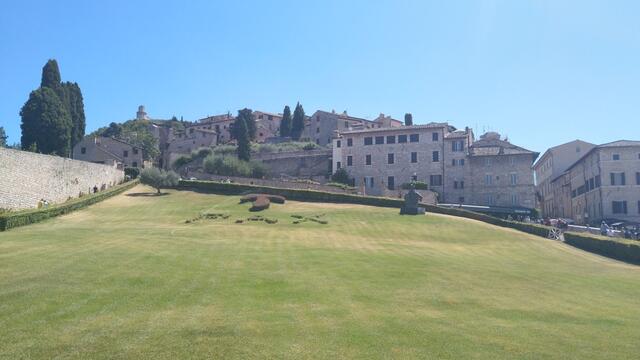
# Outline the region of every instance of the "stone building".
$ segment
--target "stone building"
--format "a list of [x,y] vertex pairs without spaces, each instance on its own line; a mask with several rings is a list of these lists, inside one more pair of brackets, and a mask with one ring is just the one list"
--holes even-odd
[[534,165],[534,169],[536,182],[536,194],[538,202],[538,206],[541,210],[542,217],[564,217],[566,203],[562,205],[562,201],[554,201],[555,194],[563,189],[552,189],[552,182],[563,174],[567,169],[586,153],[592,149],[595,145],[581,140],[576,140],[553,147],[544,152],[544,153]]
[[446,123],[431,123],[424,125],[374,128],[336,132],[333,141],[333,172],[343,167],[353,179],[354,185],[371,195],[386,195],[413,181],[428,183],[429,189],[439,194],[439,202],[494,206],[533,208],[535,204],[533,174],[531,166],[538,154],[514,145],[494,133],[485,134],[476,142],[471,128],[458,130]]
[[345,131],[392,127],[400,127],[403,123],[381,113],[374,121],[370,120],[349,116],[345,110],[343,113],[330,112],[318,110],[305,121],[305,128],[301,138],[314,142],[319,145],[324,146],[332,143],[332,138],[335,131],[341,132]]
[[102,164],[110,164],[117,163],[119,168],[128,167],[144,167],[143,156],[143,150],[140,148],[121,140],[109,137],[87,136],[73,147],[73,159]]
[[589,224],[596,225],[603,219],[609,220],[614,219],[623,221],[640,222],[640,141],[621,140],[614,142],[596,146],[588,151],[562,174],[552,181],[552,188],[558,196],[554,196],[554,205],[558,210],[560,216],[571,218],[579,224]]
[[522,207],[531,209],[535,207],[535,189],[533,172],[531,168],[539,153],[531,151],[515,145],[501,138],[499,134],[494,132],[490,132],[485,134],[472,144],[468,155],[469,173],[467,177],[469,196],[464,199],[471,204],[478,205],[508,207]]

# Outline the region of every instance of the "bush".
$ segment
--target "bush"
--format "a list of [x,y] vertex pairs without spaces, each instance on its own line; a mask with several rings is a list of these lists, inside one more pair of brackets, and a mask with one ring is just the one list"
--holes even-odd
[[235,155],[236,153],[236,146],[234,145],[218,145],[212,149],[213,154],[218,155]]
[[206,173],[225,176],[251,177],[256,178],[261,178],[267,175],[267,166],[258,161],[245,161],[229,156],[221,156],[211,155],[206,157],[203,163],[203,167]]
[[329,182],[324,185],[339,188],[345,190],[355,190],[355,187],[349,186],[351,185],[346,185],[342,183],[333,182]]
[[140,172],[140,169],[136,167],[127,167],[124,169],[124,173],[127,177],[128,175],[130,179],[135,179],[139,176]]
[[303,150],[307,151],[316,149],[318,147],[317,144],[313,143],[308,143],[303,146]]
[[73,199],[64,203],[50,206],[46,208],[4,213],[0,215],[0,231],[5,231],[17,227],[36,223],[54,217],[69,213],[73,211],[78,210],[106,199],[121,193],[137,185],[139,181],[132,181],[114,187],[105,191],[87,195],[80,198]]
[[412,181],[414,182],[407,183],[403,183],[401,186],[402,189],[407,190],[411,189],[412,185],[413,185],[416,190],[428,190],[429,188],[428,184],[424,182],[418,181]]
[[261,154],[274,153],[278,151],[278,146],[274,144],[254,144],[253,148],[252,149],[253,152]]
[[213,153],[212,149],[205,147],[193,151],[191,156],[192,160],[198,159],[202,159],[212,154]]
[[193,157],[189,156],[184,155],[186,156],[181,156],[179,157],[173,162],[172,167],[175,169],[177,169],[192,162],[192,158]]
[[331,177],[332,182],[346,185],[350,185],[352,182],[347,171],[343,168],[339,168]]
[[175,172],[171,171],[166,171],[156,168],[149,168],[145,169],[141,172],[140,179],[141,183],[151,186],[156,188],[158,195],[162,187],[172,187],[178,185],[180,177]]

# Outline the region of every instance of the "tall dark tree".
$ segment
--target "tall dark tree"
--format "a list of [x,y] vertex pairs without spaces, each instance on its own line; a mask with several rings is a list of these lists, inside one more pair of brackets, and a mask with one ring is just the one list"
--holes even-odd
[[43,68],[42,71],[41,87],[47,87],[59,92],[61,88],[61,77],[57,61],[54,59],[49,59]]
[[244,110],[240,110],[236,119],[233,125],[233,130],[237,144],[237,155],[240,160],[249,161],[250,159],[251,144],[250,141],[249,132],[245,118],[246,115],[242,113]]
[[410,113],[406,113],[404,116],[404,120],[405,126],[411,126],[413,125],[412,114]]
[[56,154],[62,156],[69,156],[71,149],[71,118],[66,107],[58,96],[55,91],[48,87],[42,87],[30,93],[29,98],[21,110],[20,114],[22,119],[21,127],[22,132],[21,142],[23,150],[30,150],[37,149],[39,152],[47,154]]
[[245,123],[245,128],[246,126],[248,137],[249,135],[249,140],[254,140],[256,133],[257,129],[253,113],[251,109],[246,108],[239,111],[235,121],[231,129],[231,137],[234,139],[238,139],[238,132],[237,134],[238,129],[237,124],[239,120]]
[[283,117],[280,124],[280,136],[283,137],[287,137],[291,136],[291,130],[292,124],[291,111],[288,105],[284,107],[283,113]]
[[305,124],[304,123],[305,117],[305,113],[302,105],[298,102],[294,110],[292,122],[291,137],[296,140],[299,140],[303,132]]
[[6,134],[4,127],[0,126],[0,147],[6,147],[7,145],[7,141],[8,137]]
[[72,147],[80,141],[81,141],[85,134],[86,120],[84,110],[84,104],[81,89],[77,83],[66,82],[62,84],[63,99],[68,109],[72,122],[72,127],[71,131],[72,137]]

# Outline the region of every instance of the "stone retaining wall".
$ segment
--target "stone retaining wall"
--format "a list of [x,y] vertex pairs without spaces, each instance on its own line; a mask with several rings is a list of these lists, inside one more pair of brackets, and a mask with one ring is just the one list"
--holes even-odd
[[50,203],[60,203],[72,198],[78,197],[81,192],[85,194],[90,193],[95,185],[100,189],[107,189],[124,181],[124,172],[114,166],[98,164],[55,156],[39,154],[11,149],[0,148],[0,209],[10,209],[14,210],[38,207],[39,200],[43,199]]

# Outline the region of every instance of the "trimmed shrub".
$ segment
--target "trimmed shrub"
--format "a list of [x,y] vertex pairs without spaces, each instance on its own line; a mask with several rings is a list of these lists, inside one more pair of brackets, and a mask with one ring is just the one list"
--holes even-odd
[[640,242],[631,240],[610,238],[599,237],[591,235],[567,232],[564,234],[565,242],[575,247],[604,256],[631,263],[640,264]]
[[124,173],[127,177],[128,175],[130,179],[135,179],[139,176],[140,172],[140,169],[136,167],[125,167],[124,172]]
[[146,185],[153,186],[156,190],[159,195],[161,188],[172,187],[178,185],[180,177],[175,172],[171,171],[165,171],[161,169],[155,168],[147,168],[142,171],[140,177],[140,182]]
[[428,184],[424,182],[419,181],[415,181],[413,182],[407,183],[403,183],[401,186],[402,189],[407,190],[411,189],[412,184],[416,190],[428,190],[429,188]]
[[260,211],[264,210],[269,208],[270,204],[270,200],[264,195],[258,195],[254,202],[253,201],[253,205],[249,210],[253,212]]
[[205,158],[203,165],[205,172],[216,175],[246,177],[261,178],[267,176],[267,167],[262,163],[258,161],[245,161],[229,156],[224,156],[210,155]]
[[351,184],[351,180],[348,173],[344,168],[340,168],[334,172],[331,177],[332,182],[346,185],[350,185]]
[[114,187],[105,191],[100,192],[84,196],[80,198],[73,199],[64,203],[50,206],[46,208],[4,213],[0,215],[0,231],[5,231],[17,227],[36,223],[54,217],[69,213],[86,207],[104,200],[108,198],[119,194],[133,187],[139,183],[135,180]]
[[193,157],[189,156],[184,155],[186,156],[181,156],[179,157],[173,162],[172,167],[173,169],[177,169],[192,162],[192,158]]
[[236,146],[234,145],[218,145],[212,149],[214,155],[235,155],[236,151]]

